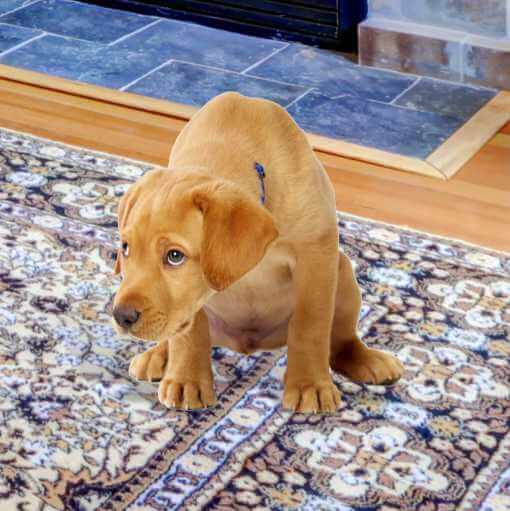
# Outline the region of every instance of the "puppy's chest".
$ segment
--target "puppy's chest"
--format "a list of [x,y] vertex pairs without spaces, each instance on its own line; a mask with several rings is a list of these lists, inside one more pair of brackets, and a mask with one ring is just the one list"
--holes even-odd
[[227,290],[215,295],[206,303],[205,310],[208,316],[211,333],[213,337],[225,337],[234,343],[238,345],[239,351],[247,351],[244,347],[249,346],[248,351],[259,349],[258,344],[286,322],[294,309],[294,292],[291,274],[286,264],[272,265],[261,265]]

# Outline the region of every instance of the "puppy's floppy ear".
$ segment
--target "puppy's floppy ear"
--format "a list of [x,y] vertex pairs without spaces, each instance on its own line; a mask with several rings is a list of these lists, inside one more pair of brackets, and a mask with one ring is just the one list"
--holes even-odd
[[[118,226],[119,232],[125,227],[130,212],[137,199],[139,194],[137,185],[133,183],[128,189],[122,197],[119,203],[118,212]],[[117,253],[114,270],[115,275],[119,274],[121,270],[121,250],[119,249]]]
[[225,181],[216,182],[198,186],[193,193],[194,204],[200,209],[203,215],[203,234],[200,259],[203,272],[210,286],[217,291],[224,290],[256,266],[263,257],[269,244],[279,235],[271,215],[266,209],[247,194],[234,185]]

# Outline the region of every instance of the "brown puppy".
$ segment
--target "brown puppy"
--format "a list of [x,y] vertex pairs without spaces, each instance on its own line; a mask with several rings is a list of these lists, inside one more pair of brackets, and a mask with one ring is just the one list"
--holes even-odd
[[288,357],[283,404],[284,408],[304,412],[333,412],[339,407],[340,395],[330,376],[330,368],[355,381],[373,383],[396,381],[404,369],[394,356],[365,346],[358,337],[356,329],[361,302],[360,293],[349,259],[338,249],[335,196],[328,177],[302,132],[283,108],[272,102],[228,92],[213,99],[198,112],[180,134],[172,150],[168,170],[152,170],[131,187],[119,203],[119,226],[122,244],[116,268],[124,278],[114,301],[114,316],[119,332],[158,341],[158,345],[133,359],[129,374],[141,380],[161,379],[158,399],[168,407],[199,408],[215,403],[211,365],[211,345],[224,346],[245,353],[288,346]]

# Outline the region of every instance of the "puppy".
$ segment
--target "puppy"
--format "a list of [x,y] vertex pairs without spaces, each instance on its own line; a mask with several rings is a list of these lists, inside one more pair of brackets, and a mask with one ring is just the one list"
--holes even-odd
[[285,110],[271,101],[244,97],[236,93],[225,93],[213,99],[197,112],[177,138],[170,157],[169,170],[152,170],[131,186],[120,202],[118,214],[121,243],[115,269],[122,274],[122,282],[114,301],[113,317],[119,333],[159,342],[157,346],[132,359],[130,374],[140,380],[159,380],[159,400],[167,407],[193,409],[211,406],[215,401],[211,363],[211,346],[222,346],[247,354],[260,350],[271,350],[287,345],[288,360],[284,383],[283,408],[303,412],[334,412],[340,405],[340,395],[331,377],[330,368],[356,382],[378,384],[396,381],[403,374],[403,365],[392,355],[366,347],[356,334],[361,298],[349,259],[339,250],[334,190],[324,169],[313,152],[305,136]]

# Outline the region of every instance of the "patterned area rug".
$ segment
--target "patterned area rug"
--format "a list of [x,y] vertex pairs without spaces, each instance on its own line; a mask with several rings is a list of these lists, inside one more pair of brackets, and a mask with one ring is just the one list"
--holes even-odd
[[407,367],[406,375],[395,387],[361,386],[336,378],[344,396],[341,411],[328,417],[293,415],[280,410],[285,352],[242,357],[227,350],[214,351],[214,368],[219,404],[209,411],[190,413],[168,411],[157,402],[155,385],[132,382],[127,371],[130,358],[148,345],[116,337],[110,326],[110,305],[117,283],[111,272],[116,244],[115,213],[118,199],[130,183],[150,167],[142,164],[77,149],[7,131],[0,131],[0,510],[170,510],[174,509],[307,510],[508,510],[510,506],[510,256],[345,215],[339,215],[342,246],[355,263],[364,298],[360,329],[369,343],[395,352]]

